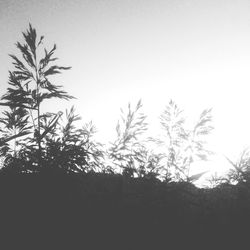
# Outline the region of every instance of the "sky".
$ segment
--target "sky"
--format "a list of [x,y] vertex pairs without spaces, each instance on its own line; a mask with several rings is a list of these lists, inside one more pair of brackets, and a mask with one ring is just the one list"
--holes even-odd
[[[135,104],[141,98],[153,134],[158,134],[159,117],[171,98],[185,111],[191,122],[197,120],[200,113],[206,108],[212,108],[214,130],[208,141],[209,147],[217,153],[210,164],[211,170],[220,172],[230,167],[223,155],[235,160],[243,149],[250,145],[250,123],[249,114],[250,100],[249,95],[250,73],[250,1],[246,0],[101,0],[45,0],[41,1],[27,0],[0,0],[0,94],[4,94],[7,86],[8,72],[11,68],[11,61],[8,54],[16,54],[15,42],[22,40],[21,32],[27,29],[29,22],[33,25],[39,34],[45,36],[44,46],[51,48],[55,42],[58,46],[57,55],[61,65],[73,67],[56,78],[65,89],[78,99],[68,102],[58,100],[43,107],[47,110],[64,110],[74,104],[84,123],[93,120],[99,132],[96,137],[104,142],[113,141],[116,123],[119,117],[121,107],[126,107],[128,102]],[[201,163],[199,170],[208,165]]]

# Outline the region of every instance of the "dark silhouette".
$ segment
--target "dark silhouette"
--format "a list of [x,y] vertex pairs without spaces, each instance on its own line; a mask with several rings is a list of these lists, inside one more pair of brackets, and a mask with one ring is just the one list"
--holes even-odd
[[[59,98],[68,100],[74,98],[60,88],[62,87],[51,83],[50,76],[60,73],[64,70],[70,69],[70,67],[64,67],[55,65],[51,65],[58,59],[54,55],[56,48],[55,44],[50,51],[44,50],[44,56],[40,58],[40,50],[45,36],[41,36],[38,40],[36,31],[30,23],[28,30],[22,33],[24,38],[24,45],[17,41],[16,45],[21,53],[23,60],[14,55],[10,55],[13,61],[14,70],[9,72],[9,86],[5,95],[2,96],[0,105],[5,106],[9,106],[10,112],[5,112],[4,114],[5,118],[1,118],[0,122],[4,124],[8,130],[9,133],[3,135],[8,138],[2,138],[2,144],[3,144],[10,139],[15,139],[13,159],[16,157],[16,138],[33,133],[34,137],[29,138],[29,141],[26,140],[22,145],[22,149],[26,147],[27,141],[30,147],[31,145],[33,151],[32,153],[37,155],[37,160],[33,159],[34,164],[41,167],[43,150],[42,146],[44,137],[55,125],[56,121],[55,119],[57,115],[49,113],[41,114],[41,104],[45,101],[49,99]],[[42,121],[45,117],[50,120],[48,125],[42,124]]]
[[[131,178],[126,191],[122,187],[122,176],[99,173],[67,174],[63,172],[50,170],[45,172],[26,174],[0,173],[0,195],[1,203],[0,212],[2,236],[14,238],[19,242],[28,241],[35,241],[40,247],[51,242],[57,245],[72,244],[79,244],[83,248],[95,247],[93,249],[112,247],[138,249],[161,249],[160,245],[165,246],[191,249],[207,249],[214,246],[219,250],[220,243],[223,250],[235,243],[240,245],[247,239],[250,210],[250,190],[248,182],[236,185],[224,184],[212,189],[199,189],[189,182],[170,183],[158,182],[141,178]],[[10,240],[10,244],[16,242]]]

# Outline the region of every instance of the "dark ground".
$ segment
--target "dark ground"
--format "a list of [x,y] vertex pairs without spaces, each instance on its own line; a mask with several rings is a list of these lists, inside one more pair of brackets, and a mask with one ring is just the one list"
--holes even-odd
[[225,184],[213,189],[199,189],[189,183],[164,183],[140,179],[131,179],[124,181],[123,176],[99,174],[70,174],[46,172],[37,174],[20,174],[0,173],[0,227],[1,231],[0,238],[0,245],[7,244],[8,248],[0,246],[0,249],[26,249],[31,244],[33,249],[168,249],[248,249],[250,245],[250,188],[247,183],[235,186]]

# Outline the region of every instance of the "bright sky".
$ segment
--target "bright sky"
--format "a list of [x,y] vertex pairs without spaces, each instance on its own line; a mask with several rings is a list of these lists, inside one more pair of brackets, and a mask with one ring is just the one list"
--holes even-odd
[[[250,1],[246,0],[130,0],[45,0],[41,1],[29,0],[0,0],[0,92],[2,96],[7,86],[8,71],[11,67],[9,53],[16,53],[15,42],[21,39],[21,32],[27,28],[30,21],[37,30],[38,34],[45,35],[45,45],[50,46],[55,42],[58,46],[57,55],[60,59],[61,65],[72,66],[72,70],[66,72],[57,78],[67,91],[79,99],[69,103],[57,101],[43,108],[62,110],[74,104],[85,122],[93,120],[99,130],[98,137],[105,141],[110,141],[114,132],[120,109],[130,102],[135,104],[141,97],[144,105],[144,110],[152,124],[152,130],[157,134],[153,127],[159,122],[158,118],[171,97],[180,106],[191,119],[196,118],[203,109],[213,107],[215,129],[210,138],[210,148],[220,155],[225,154],[234,160],[244,148],[250,144],[250,123],[249,114],[250,100],[249,96],[250,72]],[[213,170],[220,172],[230,165],[218,155],[211,164]]]

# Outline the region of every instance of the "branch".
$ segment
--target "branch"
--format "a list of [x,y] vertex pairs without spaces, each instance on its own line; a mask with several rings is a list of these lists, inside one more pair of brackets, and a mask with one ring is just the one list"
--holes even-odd
[[49,125],[40,137],[40,140],[45,137],[46,134],[50,132],[50,131],[56,124],[59,118],[61,117],[62,113],[63,112],[59,112],[52,120]]

